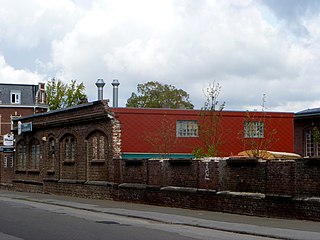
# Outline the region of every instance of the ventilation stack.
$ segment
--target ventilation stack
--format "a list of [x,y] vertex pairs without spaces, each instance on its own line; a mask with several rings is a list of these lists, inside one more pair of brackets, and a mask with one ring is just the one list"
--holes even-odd
[[116,108],[118,107],[118,87],[120,84],[118,80],[116,79],[114,79],[112,83],[113,89],[113,107]]
[[103,88],[105,84],[103,80],[104,79],[98,79],[96,83],[96,85],[98,89],[98,99],[99,101],[103,100]]

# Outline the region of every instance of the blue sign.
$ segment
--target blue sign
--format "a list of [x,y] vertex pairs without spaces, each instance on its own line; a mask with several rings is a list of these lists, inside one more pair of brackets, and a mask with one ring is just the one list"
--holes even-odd
[[7,153],[12,153],[16,150],[12,147],[7,147],[3,146],[5,147],[0,147],[0,152]]
[[27,132],[31,132],[32,130],[32,122],[23,123],[19,122],[18,123],[18,134],[20,135],[22,133]]

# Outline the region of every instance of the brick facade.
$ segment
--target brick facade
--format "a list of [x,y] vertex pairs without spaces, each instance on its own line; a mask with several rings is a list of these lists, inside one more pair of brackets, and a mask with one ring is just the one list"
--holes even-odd
[[[43,182],[65,182],[76,183],[108,181],[110,172],[109,167],[111,168],[113,159],[119,155],[113,151],[115,145],[120,144],[113,138],[114,130],[112,125],[113,117],[109,114],[107,102],[96,102],[82,105],[64,110],[60,110],[32,116],[20,118],[19,120],[23,122],[32,122],[33,131],[24,133],[16,137],[16,165],[13,183],[23,183],[43,185]],[[20,146],[27,146],[24,154]],[[25,163],[21,165],[20,158],[25,158]],[[36,145],[40,145],[38,153]],[[38,165],[33,162],[39,161]]]
[[[0,83],[0,145],[2,145],[3,135],[12,133],[12,120],[17,117],[26,116],[47,111],[46,100],[46,96],[44,88],[45,84],[40,82],[38,85],[16,84],[6,84]],[[19,98],[16,98],[17,102],[12,102],[11,92],[19,93]]]
[[316,142],[314,131],[316,130],[320,131],[320,108],[316,108],[314,109],[309,109],[299,112],[295,114],[294,123],[294,148],[295,152],[305,157],[320,157],[320,145]]
[[320,165],[318,159],[282,160],[261,160],[253,158],[242,159],[236,158],[212,158],[195,160],[187,159],[122,159],[121,154],[125,141],[123,141],[124,128],[121,118],[117,118],[109,108],[106,101],[97,101],[62,110],[54,111],[38,115],[20,118],[22,122],[33,122],[33,132],[25,132],[16,137],[16,150],[13,168],[5,168],[4,161],[4,154],[0,155],[1,159],[0,171],[2,187],[11,187],[15,190],[58,194],[83,197],[137,202],[161,205],[264,216],[320,220]]

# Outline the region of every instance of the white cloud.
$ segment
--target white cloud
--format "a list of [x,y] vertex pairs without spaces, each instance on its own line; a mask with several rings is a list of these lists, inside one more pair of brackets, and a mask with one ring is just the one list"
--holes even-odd
[[36,73],[21,69],[15,69],[12,67],[6,64],[5,60],[3,56],[0,56],[0,81],[3,83],[15,83],[17,82],[25,84],[37,84],[44,81],[44,79],[42,75]]
[[[154,81],[171,84],[188,92],[193,103],[199,108],[205,100],[201,90],[214,81],[221,83],[221,101],[226,101],[226,109],[241,109],[254,108],[260,105],[263,93],[267,95],[269,110],[295,111],[318,104],[318,90],[317,77],[320,73],[318,65],[320,44],[319,17],[306,11],[309,5],[301,7],[298,2],[292,9],[302,9],[291,16],[284,12],[284,1],[278,9],[276,4],[250,0],[234,1],[228,0],[214,1],[198,0],[175,1],[169,0],[121,0],[117,1],[105,0],[97,0],[89,3],[83,0],[39,1],[21,1],[18,9],[16,2],[6,0],[0,7],[0,50],[13,70],[22,68],[28,73],[38,76],[37,72],[41,72],[44,76],[58,77],[65,81],[75,79],[85,83],[90,100],[96,99],[95,80],[103,77],[106,83],[105,96],[111,98],[111,83],[113,78],[118,78],[120,82],[120,105],[124,106],[126,101],[139,83]],[[295,24],[303,27],[309,35],[297,35],[287,30],[288,25],[283,23],[283,19],[291,19],[296,19]],[[315,2],[309,1],[312,7]]]

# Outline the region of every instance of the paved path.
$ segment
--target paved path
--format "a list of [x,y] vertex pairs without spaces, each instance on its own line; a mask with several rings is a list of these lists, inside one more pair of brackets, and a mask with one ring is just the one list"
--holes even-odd
[[320,240],[320,222],[268,218],[239,215],[205,211],[184,209],[165,207],[114,201],[108,200],[100,200],[86,199],[63,196],[8,191],[4,190],[0,190],[0,198],[20,199],[30,201],[43,203],[51,205],[56,205],[91,211],[123,216],[146,219],[171,224],[201,227],[206,228],[231,232],[244,233],[252,235],[269,237],[281,239],[297,239]]

